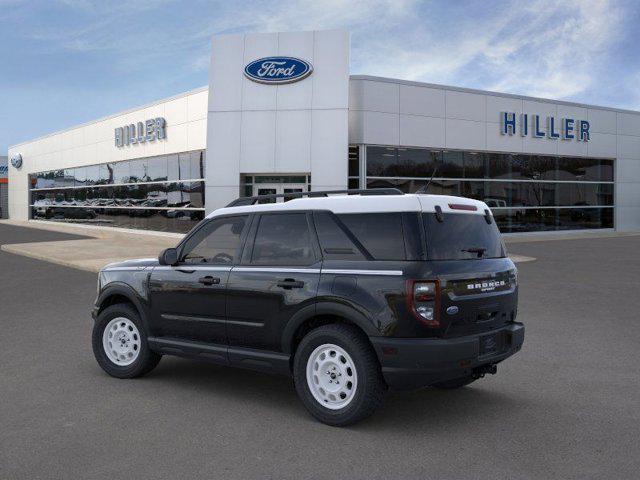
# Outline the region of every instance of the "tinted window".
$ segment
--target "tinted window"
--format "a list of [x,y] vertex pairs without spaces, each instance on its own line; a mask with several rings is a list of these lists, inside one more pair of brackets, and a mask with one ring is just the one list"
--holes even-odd
[[366,260],[365,256],[349,237],[348,233],[345,231],[346,227],[343,228],[336,222],[331,214],[324,212],[316,212],[314,215],[316,228],[324,258],[334,260]]
[[240,245],[241,235],[247,220],[247,216],[239,216],[221,219],[212,220],[187,241],[182,251],[183,259],[182,261],[186,263],[198,263],[219,264],[228,265],[233,264]]
[[438,177],[457,178],[462,178],[464,169],[463,156],[463,152],[451,151],[444,151],[442,164],[437,174]]
[[499,231],[495,222],[487,223],[483,215],[455,213],[444,213],[444,222],[439,222],[433,213],[423,213],[425,223],[428,257],[433,260],[458,260],[479,258],[478,250],[482,250],[482,258],[495,258],[504,257],[505,253]]
[[134,183],[139,182],[145,182],[149,181],[148,172],[148,163],[146,159],[140,159],[136,160],[131,160],[129,167],[129,174],[130,182]]
[[488,177],[487,157],[484,153],[464,152],[464,174],[465,178],[477,178]]
[[400,213],[368,213],[366,214],[341,214],[337,216],[342,222],[359,241],[375,260],[406,260],[406,255],[402,224],[402,217]]
[[314,262],[315,258],[313,251],[311,237],[305,213],[297,213],[295,214],[278,214],[261,216],[254,244],[251,263],[265,265],[308,265]]
[[109,165],[110,169],[110,183],[114,183],[118,184],[123,183],[129,183],[131,180],[131,176],[130,161],[123,161],[121,162],[117,162]]
[[150,159],[148,163],[148,180],[153,182],[154,181],[166,181],[168,177],[168,172],[167,159],[166,155]]

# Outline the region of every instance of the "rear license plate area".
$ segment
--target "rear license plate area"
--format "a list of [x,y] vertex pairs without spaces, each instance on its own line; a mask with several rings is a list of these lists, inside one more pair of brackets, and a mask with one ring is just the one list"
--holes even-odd
[[494,333],[495,334],[484,335],[480,337],[479,354],[481,356],[495,355],[503,351],[504,339],[502,332]]

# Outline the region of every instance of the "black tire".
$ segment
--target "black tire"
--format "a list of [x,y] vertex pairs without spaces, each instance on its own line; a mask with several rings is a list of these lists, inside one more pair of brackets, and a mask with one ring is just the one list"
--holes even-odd
[[463,377],[455,379],[445,381],[434,384],[432,386],[439,389],[457,389],[468,385],[477,380],[478,379],[471,376],[466,376],[468,377]]
[[[387,387],[382,376],[379,362],[375,353],[366,336],[358,328],[348,325],[332,324],[319,327],[308,333],[301,341],[295,354],[293,371],[296,390],[305,407],[315,418],[324,423],[333,426],[344,426],[356,423],[371,415],[382,402]],[[313,395],[307,382],[306,370],[309,357],[317,347],[324,344],[334,344],[345,350],[353,361],[357,375],[357,385],[352,401],[342,408],[333,410],[322,405]]]
[[[110,375],[117,378],[133,378],[142,376],[148,373],[155,368],[161,359],[161,355],[150,350],[147,343],[147,335],[138,313],[130,304],[116,304],[108,307],[101,312],[95,322],[92,335],[92,343],[94,355],[98,363],[103,370]],[[118,365],[108,358],[103,346],[103,333],[110,321],[118,317],[123,317],[134,323],[140,334],[140,351],[135,361],[129,365],[125,366]]]

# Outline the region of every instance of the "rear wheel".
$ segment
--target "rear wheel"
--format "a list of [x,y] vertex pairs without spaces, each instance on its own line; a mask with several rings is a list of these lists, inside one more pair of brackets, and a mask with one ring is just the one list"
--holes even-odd
[[376,355],[364,334],[354,327],[346,325],[326,325],[313,330],[303,338],[297,350],[294,361],[294,379],[297,392],[308,411],[321,422],[335,426],[343,426],[355,423],[371,415],[382,401],[386,388]]
[[94,355],[98,363],[109,375],[119,378],[132,378],[144,375],[152,370],[161,359],[161,355],[150,350],[147,344],[147,337],[137,311],[128,304],[118,304],[107,307],[99,314],[93,328],[92,343]]
[[478,379],[472,376],[466,376],[468,377],[463,377],[456,379],[449,380],[437,383],[432,385],[434,387],[440,389],[455,389],[463,387],[472,383]]

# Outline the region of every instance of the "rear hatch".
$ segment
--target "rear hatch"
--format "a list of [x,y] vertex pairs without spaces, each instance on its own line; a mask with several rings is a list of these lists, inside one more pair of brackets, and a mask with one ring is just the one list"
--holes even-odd
[[488,332],[515,320],[517,309],[517,274],[514,264],[508,257],[499,231],[492,217],[475,212],[466,212],[454,213],[449,212],[439,214],[427,213],[423,214],[428,261],[429,276],[439,281],[440,291],[440,300],[438,308],[440,324],[440,335],[448,338]]

